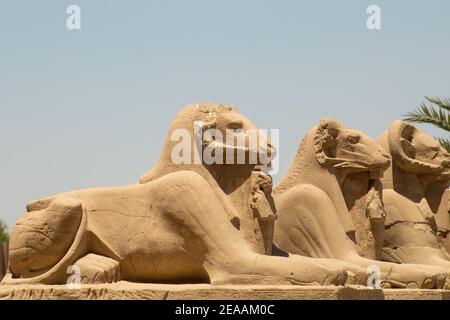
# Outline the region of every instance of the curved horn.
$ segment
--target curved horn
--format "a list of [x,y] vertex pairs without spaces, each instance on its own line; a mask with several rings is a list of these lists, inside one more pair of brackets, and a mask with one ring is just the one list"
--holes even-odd
[[314,136],[314,149],[316,158],[320,165],[326,167],[332,165],[336,162],[335,159],[329,157],[325,152],[324,148],[335,140],[339,133],[339,130],[341,127],[340,123],[332,119],[325,118],[321,119]]
[[438,165],[432,164],[417,160],[412,158],[407,155],[404,148],[407,143],[409,143],[408,139],[405,137],[408,130],[411,130],[413,135],[417,131],[416,127],[401,120],[397,120],[392,123],[389,128],[388,135],[388,139],[389,149],[392,157],[395,161],[399,167],[406,171],[411,172],[422,174],[437,174],[441,172],[442,168]]

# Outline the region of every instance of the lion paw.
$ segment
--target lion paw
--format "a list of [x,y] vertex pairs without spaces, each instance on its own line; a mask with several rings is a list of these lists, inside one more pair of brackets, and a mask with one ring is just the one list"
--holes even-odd
[[79,268],[80,274],[81,283],[84,284],[113,283],[114,282],[120,281],[120,267],[119,262],[110,258],[98,255],[93,254],[89,254],[84,257],[78,260],[74,265]]

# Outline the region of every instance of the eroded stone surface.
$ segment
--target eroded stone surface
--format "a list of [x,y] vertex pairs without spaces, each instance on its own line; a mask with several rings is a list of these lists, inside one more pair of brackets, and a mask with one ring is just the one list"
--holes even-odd
[[387,213],[385,239],[383,247],[383,259],[401,263],[411,262],[443,266],[448,269],[450,268],[449,243],[448,233],[450,229],[450,217],[448,213],[448,204],[450,176],[450,156],[437,141],[424,133],[417,127],[402,121],[395,121],[390,125],[389,130],[380,137],[379,141],[390,153],[392,157],[392,164],[382,181],[384,190],[384,200]]
[[79,289],[70,289],[65,286],[32,285],[12,286],[0,286],[0,299],[51,299],[97,299],[102,300],[121,299],[172,300],[369,300],[376,300],[383,299],[382,290],[370,289],[363,287],[348,287],[326,286],[322,287],[296,286],[222,286],[200,285],[169,285],[147,284],[138,284],[123,282],[113,284],[84,285]]
[[[12,230],[10,253],[10,273],[2,282],[6,284],[65,284],[69,276],[66,271],[73,266],[79,270],[82,284],[113,282],[121,280],[146,283],[204,283],[221,284],[322,285],[366,284],[367,275],[364,269],[352,264],[332,259],[316,259],[295,255],[272,256],[273,227],[276,213],[271,193],[271,179],[262,170],[262,162],[244,164],[198,163],[174,162],[173,154],[181,141],[172,138],[182,131],[188,133],[191,159],[195,159],[198,146],[203,151],[212,146],[226,155],[227,151],[236,152],[242,149],[247,159],[254,153],[264,152],[269,159],[276,153],[270,142],[254,124],[232,107],[215,104],[197,104],[186,107],[175,118],[171,125],[159,160],[153,168],[140,178],[140,183],[124,187],[78,190],[35,201],[27,205],[27,211]],[[235,134],[245,142],[244,146],[236,145],[238,140],[221,142],[212,138],[194,146],[197,131],[219,130],[224,136],[229,128],[235,129]],[[257,146],[250,144],[249,129],[257,133]]]
[[144,284],[127,283],[122,281],[114,284],[82,285],[80,289],[70,289],[64,285],[34,285],[0,286],[0,300],[384,300],[450,300],[450,291],[445,290],[389,289],[380,290],[361,287],[337,287],[279,286],[222,286],[200,285],[178,285]]
[[[450,155],[444,153],[436,142],[409,125],[395,123],[389,131],[388,148],[394,159],[391,172],[392,190],[382,191],[381,176],[390,164],[390,157],[382,147],[360,131],[347,129],[334,120],[324,119],[305,136],[289,173],[272,193],[272,178],[265,173],[264,163],[227,163],[226,154],[243,152],[247,160],[255,153],[265,153],[269,159],[275,155],[275,149],[262,131],[231,106],[205,103],[188,106],[176,116],[169,129],[159,161],[136,184],[122,187],[77,190],[34,201],[27,205],[27,211],[17,223],[11,235],[9,272],[2,282],[0,297],[7,299],[365,299],[413,297],[442,299],[448,297],[447,291],[416,291],[411,288],[438,289],[448,287],[450,256],[443,250],[448,244],[446,235],[450,229],[448,213],[450,170]],[[383,297],[381,291],[347,285],[367,285],[368,269],[381,271],[378,277],[383,287],[403,290],[386,290]],[[179,129],[188,133],[188,163],[174,161],[173,152],[179,149]],[[231,127],[237,139],[224,142],[210,136],[198,146],[196,132],[203,134],[214,128],[224,135]],[[218,163],[196,162],[196,155],[212,148]],[[83,284],[80,289],[71,289],[65,286],[73,270]],[[258,143],[253,146],[248,130],[256,131]],[[394,205],[400,205],[398,212],[392,209]],[[159,285],[144,283],[167,283]]]
[[429,289],[446,287],[445,280],[450,273],[449,269],[416,264],[396,264],[382,261],[381,252],[384,240],[386,214],[382,198],[380,178],[390,163],[390,158],[386,151],[377,143],[360,131],[348,129],[333,119],[323,119],[319,124],[310,130],[299,146],[296,156],[287,174],[274,189],[274,196],[279,218],[276,223],[274,240],[277,246],[287,252],[318,258],[336,258],[349,263],[356,264],[371,270],[377,270],[381,273],[379,279],[384,287],[405,288],[422,288]]

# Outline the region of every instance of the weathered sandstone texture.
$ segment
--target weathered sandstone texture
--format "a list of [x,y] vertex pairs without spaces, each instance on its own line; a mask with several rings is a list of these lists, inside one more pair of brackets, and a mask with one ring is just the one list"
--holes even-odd
[[[317,259],[295,255],[272,256],[273,228],[276,212],[271,194],[271,178],[262,171],[260,164],[235,164],[177,163],[173,162],[173,153],[179,143],[171,137],[183,129],[192,135],[189,144],[192,153],[196,152],[198,146],[194,145],[195,122],[201,124],[201,133],[213,128],[226,134],[226,129],[231,129],[248,144],[244,146],[222,143],[213,139],[200,143],[202,150],[213,145],[216,151],[220,150],[225,154],[243,148],[247,157],[264,150],[270,157],[275,154],[274,148],[253,123],[229,106],[210,104],[197,104],[183,109],[175,118],[169,130],[159,162],[141,178],[139,184],[122,187],[73,191],[32,202],[27,206],[27,211],[14,228],[11,237],[9,275],[3,280],[3,284],[63,284],[67,282],[67,269],[80,270],[82,283],[107,283],[121,280],[145,283],[202,283],[221,284],[322,285],[365,284],[367,276],[363,268],[333,259]],[[255,146],[249,145],[250,138],[245,133],[250,129],[256,131],[263,142]]]
[[[82,285],[80,289],[71,289],[64,285],[34,285],[0,286],[0,300],[31,300],[35,299],[42,300],[70,300],[74,299],[81,300],[158,300],[383,300],[385,296],[382,290],[359,287],[319,286],[299,286],[283,285],[279,286],[261,285],[225,285],[215,286],[204,284],[167,285],[163,284],[140,284],[124,282],[111,284]],[[434,300],[438,294],[442,295],[441,290],[426,290],[436,292],[433,296]]]
[[387,218],[385,224],[385,238],[382,253],[383,259],[399,263],[419,263],[442,266],[450,270],[450,241],[449,237],[450,225],[449,202],[450,164],[450,155],[440,146],[439,142],[423,133],[419,128],[402,121],[395,121],[390,126],[387,132],[381,135],[379,141],[392,156],[392,163],[383,180],[383,194]]
[[[385,222],[387,214],[384,207],[382,189],[380,178],[391,163],[389,154],[377,143],[359,131],[348,129],[332,119],[323,119],[318,125],[310,130],[299,146],[295,159],[288,173],[275,188],[274,195],[278,216],[275,226],[274,243],[284,251],[316,258],[324,258],[337,259],[379,272],[381,285],[386,288],[440,288],[447,287],[446,280],[450,272],[449,268],[438,267],[421,264],[398,264],[382,261],[382,250],[385,239]],[[412,263],[425,263],[418,261],[406,261]]]
[[[270,163],[260,160],[263,153],[270,161],[276,154],[275,148],[263,132],[231,106],[205,103],[188,106],[175,117],[169,129],[159,161],[135,184],[121,187],[88,189],[67,192],[31,202],[13,229],[10,240],[8,273],[0,286],[0,299],[345,299],[447,299],[450,275],[449,241],[447,237],[450,227],[448,212],[450,169],[450,158],[437,143],[414,127],[401,122],[395,122],[378,144],[361,132],[348,129],[332,119],[324,119],[307,134],[300,145],[295,159],[287,175],[273,191],[271,177],[266,173]],[[218,139],[231,131],[234,139]],[[204,160],[203,153],[209,153],[214,162]],[[366,288],[368,284],[382,287],[388,290]],[[244,162],[237,161],[236,156],[243,155]],[[228,162],[230,153],[235,161]],[[380,180],[386,170],[386,179]],[[79,288],[67,286],[81,284]]]

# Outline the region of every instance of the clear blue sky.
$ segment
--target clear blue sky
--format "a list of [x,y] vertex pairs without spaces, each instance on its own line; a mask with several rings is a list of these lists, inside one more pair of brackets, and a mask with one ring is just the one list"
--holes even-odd
[[[279,128],[281,169],[277,179],[286,172],[299,142],[308,129],[325,116],[341,120],[347,127],[361,129],[374,138],[385,130],[390,122],[416,107],[426,95],[450,95],[450,2],[446,0],[415,1],[399,0],[394,1],[336,0],[323,1],[202,0],[178,1],[48,0],[34,1],[4,0],[0,4],[0,215],[11,227],[23,212],[28,201],[71,189],[134,183],[157,160],[168,125],[175,113],[189,103],[207,101],[233,104],[263,128]],[[382,12],[382,31],[369,31],[366,27],[366,8],[371,4],[380,5]],[[77,31],[66,30],[66,7],[71,4],[80,5],[82,12],[82,29]],[[439,133],[425,125],[425,130],[431,134]]]

